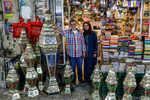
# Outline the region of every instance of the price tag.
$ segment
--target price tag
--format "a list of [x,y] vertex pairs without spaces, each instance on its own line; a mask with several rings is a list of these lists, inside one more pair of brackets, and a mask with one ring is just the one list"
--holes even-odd
[[145,65],[136,65],[136,73],[144,73],[145,69]]
[[115,70],[115,72],[118,72],[119,67],[119,63],[117,62],[112,62],[112,64]]
[[122,72],[126,71],[125,70],[125,68],[126,64],[124,63],[120,63],[119,71]]
[[37,67],[37,71],[40,75],[41,74],[43,73],[41,67]]
[[20,97],[19,93],[14,93],[16,94],[13,94],[12,100],[20,99]]
[[39,95],[39,91],[37,90],[38,89],[34,90],[34,96],[35,96]]
[[32,73],[31,72],[27,72],[26,77],[27,79],[31,79],[32,77]]
[[109,65],[102,65],[101,69],[103,73],[104,72],[108,72],[109,70]]
[[66,85],[65,92],[65,94],[71,94],[70,85]]
[[28,93],[28,97],[34,97],[34,95],[33,91],[29,90]]
[[44,87],[41,81],[40,83],[39,81],[38,86],[39,90],[42,91]]

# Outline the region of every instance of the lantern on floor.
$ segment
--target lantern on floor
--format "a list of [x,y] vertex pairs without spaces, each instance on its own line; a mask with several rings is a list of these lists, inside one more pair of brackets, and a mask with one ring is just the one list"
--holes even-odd
[[145,75],[140,84],[141,85],[144,87],[145,91],[145,95],[141,97],[141,100],[150,100],[150,70],[147,70]]
[[65,68],[64,76],[65,80],[65,94],[71,94],[71,89],[72,77],[73,73],[72,68],[69,64],[69,62],[68,60]]
[[93,91],[92,96],[93,100],[100,100],[100,93],[99,93],[101,81],[102,80],[102,76],[98,63],[95,65],[95,68],[91,76],[92,83],[94,88],[94,93]]
[[43,70],[42,72],[41,61],[41,54],[39,44],[39,42],[37,42],[37,43],[33,45],[34,51],[36,55],[36,60],[37,68],[36,68],[38,75],[38,87],[40,91],[42,91],[44,87],[43,85],[42,78]]
[[[45,54],[46,58],[47,65],[48,65],[48,55],[54,55],[55,57],[56,58],[52,60],[55,60],[54,73],[55,74],[56,68],[56,60],[57,46],[58,48],[56,37],[56,30],[54,30],[54,25],[52,20],[52,16],[51,14],[47,14],[45,19],[45,23],[43,25],[40,37],[39,44],[39,45],[41,48],[42,53]],[[50,66],[47,66],[49,74],[50,78],[48,84],[47,83],[44,89],[46,93],[47,92],[49,94],[54,94],[59,92],[59,89],[58,84],[56,80],[55,75],[53,77],[51,74],[51,71],[49,67]]]
[[40,94],[39,93],[39,92],[36,86],[37,82],[38,75],[34,67],[35,60],[36,56],[33,51],[32,46],[32,45],[28,43],[26,47],[25,52],[24,59],[28,67],[27,66],[26,73],[26,80],[29,85],[28,93],[28,97],[34,97]]
[[8,87],[10,90],[9,92],[12,97],[13,100],[20,99],[20,95],[17,90],[19,78],[18,77],[15,69],[13,65],[11,63],[10,68],[6,79],[6,83]]
[[132,100],[132,96],[131,95],[134,91],[136,87],[136,81],[134,73],[134,67],[132,66],[133,67],[129,68],[129,72],[127,74],[123,83],[124,85],[124,89],[125,93],[123,97],[123,100]]
[[117,77],[113,67],[111,65],[110,71],[109,69],[108,75],[106,79],[106,81],[109,92],[106,97],[105,100],[112,100],[110,99],[116,100],[116,96],[115,93],[117,86]]

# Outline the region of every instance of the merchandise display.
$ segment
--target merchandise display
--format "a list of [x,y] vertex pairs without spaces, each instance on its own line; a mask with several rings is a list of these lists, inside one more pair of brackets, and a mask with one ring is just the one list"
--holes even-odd
[[[150,0],[2,0],[0,3],[0,65],[0,87],[5,88],[9,88],[9,96],[12,100],[21,99],[25,97],[32,98],[39,96],[43,96],[43,92],[49,95],[60,95],[74,97],[76,91],[80,90],[88,88],[88,95],[90,95],[88,99],[97,100],[133,100],[137,99],[144,100],[150,100],[150,65],[149,67],[150,61]],[[74,73],[69,61],[72,57],[68,57],[68,52],[67,47],[72,40],[67,40],[61,33],[62,31],[67,32],[71,27],[70,23],[71,19],[75,20],[77,23],[77,28],[83,32],[83,23],[88,21],[91,25],[92,30],[97,34],[98,51],[96,55],[97,62],[93,70],[90,81],[85,80],[78,82],[79,84],[74,84]],[[73,31],[75,39],[78,39],[76,31]],[[88,74],[83,69],[82,73],[85,77]],[[77,47],[71,46],[77,51]],[[78,73],[78,69],[76,68],[75,72]],[[87,39],[85,34],[82,35]],[[84,67],[85,62],[84,60],[83,67]],[[84,88],[81,89],[82,84]]]

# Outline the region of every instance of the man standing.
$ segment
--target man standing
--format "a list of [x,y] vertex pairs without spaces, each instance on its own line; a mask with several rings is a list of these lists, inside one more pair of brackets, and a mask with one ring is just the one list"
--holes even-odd
[[[82,78],[82,67],[83,57],[85,57],[85,49],[86,51],[85,43],[84,39],[83,34],[81,31],[76,28],[77,24],[75,20],[71,20],[70,23],[70,25],[71,29],[67,30],[63,31],[65,32],[59,31],[59,32],[66,37],[67,45],[67,56],[69,56],[70,65],[72,66],[74,74],[74,82],[76,81],[77,77],[78,76],[78,79],[80,82],[83,81]],[[76,70],[76,64],[77,66],[78,75],[77,74],[76,76],[75,68]]]

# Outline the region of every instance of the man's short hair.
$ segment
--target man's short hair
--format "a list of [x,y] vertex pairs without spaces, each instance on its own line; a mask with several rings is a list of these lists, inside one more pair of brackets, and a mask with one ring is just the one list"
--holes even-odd
[[76,20],[72,19],[70,21],[70,25],[72,22],[76,22]]

